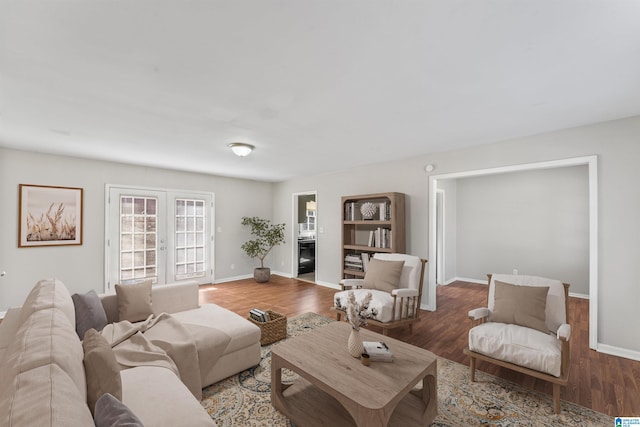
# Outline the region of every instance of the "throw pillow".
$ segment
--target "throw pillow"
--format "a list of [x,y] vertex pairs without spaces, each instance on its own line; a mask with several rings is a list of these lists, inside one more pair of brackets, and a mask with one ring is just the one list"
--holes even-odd
[[116,284],[115,288],[117,296],[119,317],[119,321],[127,320],[131,322],[136,322],[144,320],[153,313],[152,308],[152,295],[151,291],[152,285],[151,280],[147,280],[138,284],[126,285]]
[[96,427],[143,427],[142,423],[139,419],[125,404],[109,393],[105,393],[100,397],[96,403],[95,408],[94,420]]
[[94,414],[95,405],[100,396],[106,393],[110,393],[118,399],[122,399],[122,386],[120,374],[120,369],[113,351],[108,341],[98,332],[94,329],[90,329],[85,333],[83,342],[85,374],[87,386],[87,402],[90,409]]
[[366,274],[365,273],[363,288],[375,289],[388,292],[398,288],[400,278],[404,264],[404,261],[389,261],[372,258],[369,262]]
[[91,290],[85,294],[73,294],[72,299],[74,304],[76,323],[76,331],[80,339],[82,340],[86,331],[93,328],[100,332],[108,323],[106,313],[99,297],[94,290]]
[[527,286],[515,285],[502,282],[496,280],[494,292],[494,309],[492,315],[492,321],[502,323],[514,324],[538,330],[545,333],[549,332],[545,322],[546,318],[545,314],[547,295],[549,287]]

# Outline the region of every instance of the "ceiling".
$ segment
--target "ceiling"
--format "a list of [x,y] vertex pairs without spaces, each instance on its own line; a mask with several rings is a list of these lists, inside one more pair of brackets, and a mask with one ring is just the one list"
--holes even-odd
[[[461,148],[640,114],[640,1],[630,0],[177,0],[0,0],[0,146],[275,182],[299,176],[351,168],[355,166]],[[255,151],[245,159],[234,156],[226,145],[237,140],[255,145]]]

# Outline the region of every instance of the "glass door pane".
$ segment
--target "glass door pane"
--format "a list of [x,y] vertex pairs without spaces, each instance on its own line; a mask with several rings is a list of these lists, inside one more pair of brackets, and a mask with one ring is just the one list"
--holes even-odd
[[206,209],[205,200],[193,199],[184,199],[176,198],[175,203],[175,270],[176,280],[180,280],[189,278],[202,277],[206,275],[206,249],[205,245],[206,239]]
[[119,282],[124,283],[151,278],[153,284],[158,283],[157,259],[158,247],[157,213],[158,197],[153,197],[120,196],[120,257]]

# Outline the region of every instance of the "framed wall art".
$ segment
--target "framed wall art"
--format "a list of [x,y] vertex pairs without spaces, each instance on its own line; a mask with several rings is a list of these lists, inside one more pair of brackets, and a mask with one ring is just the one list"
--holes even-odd
[[82,245],[83,188],[78,188],[19,184],[19,247],[57,246],[62,245]]

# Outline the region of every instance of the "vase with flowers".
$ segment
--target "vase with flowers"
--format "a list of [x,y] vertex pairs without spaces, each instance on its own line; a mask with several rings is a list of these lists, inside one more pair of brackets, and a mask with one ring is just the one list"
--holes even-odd
[[361,302],[356,301],[356,297],[354,291],[348,291],[348,303],[346,309],[346,317],[352,327],[352,329],[348,339],[348,350],[351,356],[358,358],[360,357],[364,350],[361,337],[360,336],[360,327],[368,325],[366,320],[372,316],[369,306],[372,296],[371,292],[367,292]]

